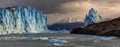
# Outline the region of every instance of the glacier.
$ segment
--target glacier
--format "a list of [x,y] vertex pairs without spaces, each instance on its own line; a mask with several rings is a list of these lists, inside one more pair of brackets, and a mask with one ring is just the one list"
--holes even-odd
[[0,9],[0,34],[4,35],[5,34],[17,34],[32,33],[40,33],[46,30],[48,30],[47,25],[47,17],[43,15],[42,11],[34,9],[29,7],[15,6],[13,7],[4,8]]
[[84,23],[84,27],[85,27],[91,24],[98,23],[102,21],[102,18],[94,8],[91,8],[89,11],[89,12],[86,16]]

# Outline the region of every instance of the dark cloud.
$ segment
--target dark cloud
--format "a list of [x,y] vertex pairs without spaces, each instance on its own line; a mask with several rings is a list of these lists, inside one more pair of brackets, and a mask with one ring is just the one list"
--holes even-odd
[[61,4],[69,2],[73,2],[78,0],[30,0],[32,1],[28,0],[19,0],[19,5],[24,5],[22,6],[26,5],[24,6],[29,6],[42,10],[47,13],[51,13],[60,12],[60,8],[59,8]]
[[16,0],[0,0],[0,8],[11,7],[9,6],[14,6],[18,3],[17,2]]
[[[120,16],[120,5],[119,7],[120,3],[120,0],[0,0],[0,7],[5,7],[19,5],[25,6],[29,6],[33,8],[35,8],[41,10],[47,15],[48,15],[48,18],[51,19],[47,22],[55,22],[65,18],[68,19],[65,17],[75,17],[83,19],[88,12],[91,7],[92,9],[92,7],[96,9],[103,18],[115,18]],[[53,17],[57,18],[55,21],[53,18]]]

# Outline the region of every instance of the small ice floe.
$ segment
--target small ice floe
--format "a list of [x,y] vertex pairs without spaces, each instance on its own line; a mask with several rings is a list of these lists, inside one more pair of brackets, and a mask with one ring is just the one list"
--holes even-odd
[[58,46],[62,46],[66,43],[67,43],[69,42],[65,40],[55,39],[51,39],[48,41],[54,44],[52,45]]
[[107,41],[112,40],[118,37],[100,37],[100,40]]
[[53,45],[58,46],[63,46],[65,44],[57,43],[53,43]]
[[70,32],[71,31],[67,30],[63,29],[65,30],[57,30],[59,31],[53,30],[48,30],[42,33],[46,33],[55,34],[53,33],[58,34],[69,34]]
[[49,42],[54,43],[68,43],[68,41],[64,40],[55,39],[51,39],[50,41],[49,39]]
[[23,40],[27,39],[27,37],[0,37],[0,40]]
[[103,41],[107,41],[112,40],[118,38],[116,37],[105,37],[97,36],[93,36],[92,39],[97,40]]
[[32,40],[48,40],[48,37],[32,37]]

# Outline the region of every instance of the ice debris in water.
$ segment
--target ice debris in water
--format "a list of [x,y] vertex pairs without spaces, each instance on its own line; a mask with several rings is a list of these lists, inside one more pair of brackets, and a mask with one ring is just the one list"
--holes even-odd
[[32,37],[32,40],[48,40],[50,38],[46,37]]
[[71,32],[67,30],[56,30],[58,31],[54,30],[48,30],[45,32],[43,32],[43,34],[47,33],[54,34],[59,34],[57,33],[62,34],[69,34]]
[[86,16],[85,20],[84,25],[85,26],[92,24],[101,22],[102,20],[102,18],[94,8],[91,8],[89,11],[89,12]]
[[27,37],[0,37],[0,40],[22,40],[29,39]]
[[55,39],[50,39],[49,42],[53,43],[53,45],[57,46],[61,46],[65,44],[66,43],[67,43],[69,42],[65,40]]
[[53,45],[58,46],[63,46],[64,44],[57,43],[53,43]]
[[118,38],[116,37],[102,37],[94,36],[90,38],[95,39],[103,41],[107,41],[112,40]]
[[50,38],[46,37],[17,37],[13,36],[15,37],[0,37],[0,40],[48,40]]
[[52,40],[48,40],[52,43],[68,43],[68,41],[64,40],[54,39],[50,39]]
[[115,39],[117,37],[100,37],[100,41],[101,40],[107,41]]
[[47,21],[47,17],[43,15],[42,11],[41,11],[34,9],[33,9],[29,7],[25,7],[17,6],[18,7],[14,6],[16,7],[12,7],[0,9],[0,34],[12,34],[10,33],[14,34],[12,33],[16,34],[20,33],[18,34],[29,33],[40,33],[46,30],[47,30],[47,24],[46,26]]

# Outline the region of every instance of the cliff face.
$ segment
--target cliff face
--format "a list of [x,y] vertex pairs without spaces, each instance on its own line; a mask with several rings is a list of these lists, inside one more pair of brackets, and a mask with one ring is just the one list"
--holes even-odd
[[107,21],[98,23],[89,25],[83,28],[79,28],[73,29],[71,33],[76,34],[84,34],[95,35],[108,36],[115,36],[120,37],[120,17],[109,21]]

